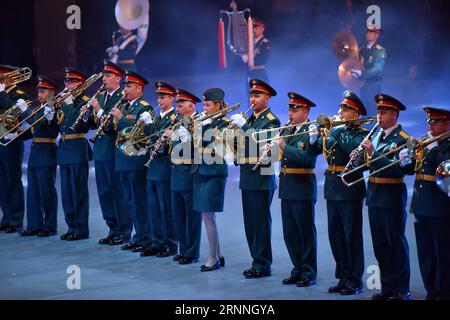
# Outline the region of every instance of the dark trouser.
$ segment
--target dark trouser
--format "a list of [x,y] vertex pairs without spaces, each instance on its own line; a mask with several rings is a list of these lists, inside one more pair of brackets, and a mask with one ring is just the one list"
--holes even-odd
[[163,181],[147,180],[147,203],[150,225],[151,226],[149,242],[154,248],[159,249],[164,247],[168,247],[171,249],[177,249],[177,243],[172,212],[171,201],[171,188],[170,181]]
[[294,266],[291,272],[291,276],[299,278],[315,280],[317,273],[317,238],[314,220],[315,214],[314,208],[315,200],[281,200],[281,207],[284,239],[289,255]]
[[405,236],[405,226],[407,214],[403,207],[396,208],[378,207],[368,207],[370,225],[374,252],[380,268],[382,289],[382,294],[396,294],[409,292],[410,269],[409,260],[409,252],[407,240]]
[[416,216],[417,221],[414,223],[419,263],[421,273],[425,288],[427,291],[427,299],[450,299],[450,218],[439,218]]
[[174,223],[178,241],[179,241],[179,254],[185,257],[195,259],[199,257],[201,234],[201,224],[202,220],[201,213],[193,210],[193,190],[186,190],[184,191],[172,191],[172,208],[174,219]]
[[383,89],[382,82],[380,81],[373,81],[371,82],[366,82],[364,86],[361,88],[360,92],[360,96],[363,103],[366,108],[367,112],[367,116],[375,116],[376,114],[376,106],[374,98],[376,95],[382,93]]
[[349,201],[345,200],[341,201],[327,200],[328,234],[333,256],[336,262],[335,277],[343,282],[345,286],[356,287],[362,287],[362,278],[364,271],[364,258],[362,228],[362,220],[363,200]]
[[[17,148],[17,152],[11,153],[12,152],[7,153],[1,150],[0,155],[0,207],[3,212],[3,216],[1,220],[1,225],[13,226],[20,229],[23,225],[24,209],[24,190],[21,178],[22,174],[23,148],[23,142],[20,146],[13,146]],[[0,146],[3,149],[12,147],[4,147]]]
[[57,230],[57,216],[58,202],[57,191],[55,186],[56,174],[56,165],[52,166],[28,167],[27,178],[28,183],[27,192],[27,230],[34,230],[56,232]]
[[124,204],[120,187],[118,175],[115,171],[115,166],[114,161],[95,161],[95,173],[98,195],[103,217],[110,230],[109,232],[109,236],[123,236],[127,239],[130,238],[133,226],[129,215]]
[[271,236],[271,216],[270,207],[274,194],[274,190],[242,190],[242,198],[244,222],[245,231],[248,244],[252,258],[253,258],[252,267],[259,271],[269,271],[272,261]]
[[138,171],[122,171],[118,172],[119,176],[119,180],[122,192],[123,199],[133,224],[135,231],[132,241],[140,245],[144,244],[147,242],[149,235],[149,224],[146,206],[146,192],[145,188],[146,180],[146,170],[140,170]]
[[65,220],[68,226],[68,231],[82,236],[88,236],[89,234],[88,222],[89,216],[89,204],[88,181],[89,168],[88,161],[84,163],[64,165],[60,165],[61,187],[62,203],[65,216]]

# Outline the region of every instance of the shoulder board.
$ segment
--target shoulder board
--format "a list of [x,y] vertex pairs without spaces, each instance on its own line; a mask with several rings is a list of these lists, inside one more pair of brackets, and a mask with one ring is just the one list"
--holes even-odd
[[25,94],[25,92],[21,90],[17,89],[15,92],[18,94],[22,94],[21,95]]
[[83,97],[82,95],[82,100],[87,101],[89,101],[89,97],[85,95]]
[[363,131],[369,131],[367,128],[363,127],[361,127],[360,130]]
[[409,137],[409,136],[405,131],[401,130],[399,133],[399,135],[406,139],[410,138]]
[[276,119],[274,115],[270,112],[265,116],[271,121]]
[[227,122],[230,122],[232,120],[230,118],[224,117],[221,119]]
[[139,103],[144,106],[149,106],[149,103],[143,100],[142,99]]
[[170,117],[170,119],[172,122],[176,120],[176,115],[175,114],[171,114]]
[[383,47],[381,45],[377,44],[375,46],[376,49],[382,49]]

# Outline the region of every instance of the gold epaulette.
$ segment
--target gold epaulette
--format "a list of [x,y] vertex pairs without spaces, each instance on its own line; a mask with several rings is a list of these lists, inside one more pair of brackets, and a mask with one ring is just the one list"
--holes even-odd
[[170,119],[173,123],[176,119],[176,116],[177,115],[173,114],[170,116]]
[[230,122],[232,120],[230,118],[224,117],[221,119],[227,122]]
[[22,95],[26,93],[25,92],[19,89],[18,88],[15,92],[18,94]]
[[82,97],[82,100],[87,101],[85,102],[89,101],[89,97],[85,95]]
[[383,47],[381,45],[377,44],[376,44],[375,48],[378,49],[383,49]]
[[64,112],[62,111],[58,113],[57,116],[57,123],[58,125],[62,125],[64,121]]
[[142,99],[139,103],[144,106],[149,106],[149,103],[143,100]]
[[269,112],[266,117],[271,121],[276,119],[274,115],[270,112]]
[[409,136],[405,131],[401,130],[399,133],[399,135],[406,139],[410,138],[409,137]]

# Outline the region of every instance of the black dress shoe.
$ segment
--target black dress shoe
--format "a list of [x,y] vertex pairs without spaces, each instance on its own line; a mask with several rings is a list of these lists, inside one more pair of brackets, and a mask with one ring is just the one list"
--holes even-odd
[[381,293],[377,293],[379,294],[375,294],[372,296],[372,300],[387,300],[391,295],[392,294]]
[[181,257],[178,263],[181,265],[191,264],[195,263],[199,261],[199,259],[197,258],[182,257],[182,259]]
[[110,241],[108,244],[112,246],[115,245],[120,245],[126,243],[128,241],[124,236],[120,235],[115,237],[111,240]]
[[127,243],[122,246],[121,245],[121,250],[131,250],[133,249],[138,245],[134,242],[129,242]]
[[256,269],[252,267],[243,271],[243,275],[246,276],[254,273],[255,271],[256,273]]
[[220,258],[219,256],[220,267],[224,267],[225,265],[225,259],[222,255]]
[[290,277],[283,279],[282,282],[283,285],[290,285],[295,284],[301,279],[298,277],[290,276]]
[[411,298],[411,294],[408,292],[404,292],[406,293],[399,293],[389,296],[387,300],[410,300]]
[[47,237],[56,235],[58,233],[55,231],[42,231],[38,233],[37,236],[40,237]]
[[9,226],[6,230],[5,232],[8,233],[16,233],[20,231],[20,228],[19,228],[15,226]]
[[142,251],[140,255],[141,257],[152,256],[156,256],[160,251],[160,249],[157,249],[150,246],[148,246]]
[[6,231],[9,226],[4,224],[0,224],[0,231]]
[[41,232],[37,230],[27,230],[29,229],[22,231],[20,234],[20,236],[24,237],[35,236],[36,236]]
[[218,261],[217,260],[215,264],[211,266],[201,265],[201,272],[205,272],[217,270],[220,268],[220,262]]
[[136,245],[135,248],[132,249],[132,252],[138,253],[142,253],[148,246],[149,245]]
[[358,294],[364,291],[362,287],[355,287],[345,286],[340,290],[340,294],[343,295],[353,295]]
[[100,239],[98,243],[101,245],[106,245],[110,243],[115,237],[111,235],[109,236],[108,236],[104,238]]
[[304,279],[300,279],[296,284],[297,287],[307,287],[312,286],[316,284],[316,280],[315,279],[303,278]]
[[178,262],[183,258],[185,258],[181,255],[175,255],[172,260],[176,262]]
[[247,275],[245,277],[249,279],[258,278],[266,277],[271,276],[271,271],[269,270],[265,270],[259,271],[255,270],[254,272]]
[[164,247],[157,253],[157,257],[167,257],[175,255],[177,250],[176,249],[172,249],[168,247]]
[[67,238],[67,241],[75,241],[87,239],[90,237],[87,235],[82,235],[74,234]]
[[75,233],[69,232],[66,233],[61,235],[60,238],[62,240],[66,240],[74,234]]
[[331,293],[338,293],[342,290],[341,289],[345,287],[344,283],[341,279],[336,286],[329,287],[328,292]]

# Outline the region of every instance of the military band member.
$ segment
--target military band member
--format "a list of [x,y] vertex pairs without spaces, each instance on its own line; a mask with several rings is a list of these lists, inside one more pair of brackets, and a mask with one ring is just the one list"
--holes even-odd
[[[0,231],[5,231],[9,233],[21,232],[23,226],[24,208],[24,191],[22,181],[22,165],[24,150],[23,140],[19,138],[7,146],[0,146],[0,205],[3,215],[0,224]],[[17,104],[21,105],[26,108],[26,103],[27,95],[17,86],[10,86],[6,87],[4,83],[0,83],[0,110],[5,111]],[[16,70],[19,68],[7,65],[0,65],[0,75]],[[15,137],[18,133],[10,133],[0,142],[5,143]]]
[[[60,128],[60,138],[57,155],[57,162],[60,167],[62,203],[65,216],[65,220],[68,226],[68,231],[61,236],[61,240],[75,241],[89,238],[88,217],[89,219],[89,202],[88,183],[90,152],[90,147],[85,136],[89,129],[84,126],[80,126],[73,132],[70,128],[79,116],[82,106],[89,102],[89,97],[82,93],[76,98],[69,96],[61,105],[60,111],[54,116],[52,121],[56,121]],[[64,81],[65,87],[70,90],[77,88],[87,79],[84,73],[74,68],[66,67]],[[50,112],[49,117],[54,114]]]
[[[334,127],[330,131],[323,129],[319,138],[317,129],[311,126],[310,139],[311,146],[316,148],[316,153],[323,153],[328,165],[325,175],[324,196],[327,202],[328,234],[333,256],[336,263],[335,276],[340,282],[328,289],[328,293],[339,293],[343,295],[350,295],[357,294],[363,291],[362,277],[364,272],[364,259],[362,229],[362,220],[363,202],[366,192],[366,187],[364,181],[347,188],[339,176],[348,162],[350,154],[362,142],[368,131],[358,125],[345,125]],[[345,91],[343,99],[339,106],[339,118],[344,121],[355,120],[367,113],[364,105],[357,95],[349,91]],[[351,179],[357,179],[362,177],[362,171],[351,174]]]
[[[118,173],[116,172],[115,157],[115,144],[116,134],[107,135],[102,131],[94,141],[93,154],[93,158],[95,165],[95,173],[98,195],[103,217],[109,228],[108,236],[99,240],[99,244],[119,245],[127,242],[130,238],[132,230],[132,222],[125,206],[121,192]],[[123,70],[111,61],[105,61],[102,80],[105,91],[98,96],[98,99],[92,99],[93,112],[90,118],[90,125],[91,129],[97,129],[105,119],[113,107],[125,97],[120,82],[124,74]]]
[[[194,162],[191,168],[191,172],[193,175],[193,207],[195,211],[200,212],[205,226],[208,241],[209,249],[208,261],[200,267],[202,272],[218,270],[221,265],[224,265],[224,259],[221,253],[215,212],[223,212],[225,187],[228,174],[228,166],[224,160],[225,152],[224,142],[221,135],[221,131],[229,125],[230,120],[225,117],[218,117],[205,119],[199,124],[195,125],[193,137],[194,147]],[[207,116],[227,107],[224,98],[225,94],[223,90],[219,88],[213,88],[205,91],[203,95],[203,104],[204,114]]]
[[[131,241],[122,246],[122,250],[132,250],[135,252],[142,252],[148,240],[150,228],[146,206],[146,192],[145,188],[146,180],[146,169],[145,164],[148,158],[144,156],[137,156],[131,157],[124,154],[116,148],[116,155],[115,159],[116,171],[119,175],[119,181],[125,205],[132,221],[135,231],[135,233]],[[128,127],[134,126],[140,119],[141,114],[146,111],[153,109],[148,102],[144,101],[143,94],[144,88],[149,82],[142,76],[135,72],[127,70],[125,76],[125,87],[124,91],[127,102],[119,106],[119,108],[113,108],[110,112],[114,118],[114,129],[119,132]]]
[[[280,121],[271,111],[269,107],[269,100],[278,93],[269,85],[263,81],[258,79],[253,79],[249,81],[250,91],[250,102],[253,107],[253,114],[246,120],[241,114],[231,115],[232,124],[242,129],[245,134],[243,153],[239,152],[238,159],[240,166],[240,181],[239,186],[242,191],[242,200],[245,231],[250,252],[253,259],[252,266],[242,273],[247,278],[257,278],[271,276],[272,251],[271,248],[271,214],[270,207],[276,187],[276,183],[273,166],[272,162],[267,163],[253,172],[252,169],[257,163],[261,155],[260,149],[264,144],[260,143],[256,144],[250,137],[248,133],[265,129],[275,128],[280,126]],[[249,152],[254,149],[254,153]]]
[[[450,137],[432,143],[425,147],[423,159],[411,159],[406,148],[400,151],[401,164],[409,174],[416,174],[410,210],[415,216],[414,224],[419,263],[422,278],[427,294],[426,299],[431,300],[439,299],[444,300],[450,299],[450,221],[450,197],[439,189],[435,181],[435,172],[440,163],[450,158]],[[450,131],[450,111],[438,108],[427,107],[423,108],[427,115],[428,129],[427,139]]]
[[[171,137],[171,182],[172,208],[176,233],[179,244],[179,254],[174,257],[174,261],[178,261],[179,264],[191,264],[197,262],[199,258],[201,233],[201,226],[202,218],[201,213],[194,210],[193,205],[193,176],[191,172],[191,168],[193,161],[193,141],[188,139],[189,135],[187,128],[176,127],[174,131],[166,133]],[[188,91],[178,88],[176,98],[176,109],[179,121],[185,117],[192,118],[197,115],[195,104],[201,100]]]
[[[267,72],[266,67],[270,51],[270,42],[264,34],[266,24],[262,19],[254,18],[253,26],[254,46],[254,66],[247,66],[247,81],[254,78],[260,79],[267,82],[269,81]],[[242,58],[245,63],[249,62],[248,61],[248,54],[243,54]]]
[[132,30],[128,30],[122,27],[121,26],[119,30],[114,32],[112,37],[113,41],[113,46],[108,48],[106,51],[108,55],[108,59],[110,60],[124,70],[136,71],[136,65],[135,60],[138,43],[137,37]]
[[360,91],[361,99],[366,107],[370,108],[367,113],[371,116],[376,115],[376,111],[371,107],[374,96],[378,93],[383,91],[382,82],[382,75],[385,63],[387,58],[385,49],[378,43],[378,39],[382,31],[380,28],[371,24],[366,27],[366,38],[367,44],[361,48],[359,53],[363,66],[363,70],[351,70],[351,75],[356,78],[363,80],[365,82]]
[[[282,131],[280,140],[276,140],[281,154],[281,167],[279,189],[279,197],[281,201],[281,208],[284,240],[290,257],[294,266],[289,277],[283,280],[282,284],[295,284],[300,287],[306,287],[315,284],[317,271],[317,238],[314,220],[315,216],[314,208],[317,197],[317,184],[314,169],[317,155],[308,149],[309,137],[307,133],[310,125],[305,123],[308,119],[310,108],[317,106],[306,98],[294,92],[289,92],[289,117],[291,128]],[[303,132],[307,134],[282,138],[283,136]]]
[[[405,227],[407,216],[406,209],[407,191],[403,178],[405,174],[399,166],[392,166],[370,177],[368,183],[366,203],[368,207],[370,225],[375,256],[379,264],[381,275],[381,293],[373,295],[373,300],[403,300],[410,299],[409,284],[410,277],[409,254],[408,244],[405,234]],[[377,104],[377,118],[380,124],[381,130],[372,142],[366,139],[363,141],[362,145],[367,153],[367,160],[373,159],[405,143],[409,136],[398,123],[399,112],[406,109],[401,102],[390,96],[383,94],[379,94],[374,97]],[[370,173],[398,159],[399,155],[397,151],[370,164]]]
[[[171,166],[169,150],[169,145],[165,142],[149,150],[151,159],[147,173],[147,206],[151,228],[149,241],[150,245],[140,255],[145,256],[157,255],[159,257],[167,257],[177,254],[177,242],[171,204]],[[149,142],[151,144],[156,144],[158,139],[162,138],[163,131],[173,124],[177,118],[173,107],[173,103],[176,93],[175,88],[169,84],[158,80],[155,84],[158,106],[160,106],[160,114],[153,120],[149,112],[144,112],[141,117],[147,125],[145,129],[145,134],[150,135],[156,132],[161,132],[161,134],[153,135]]]
[[[32,141],[28,164],[27,177],[28,182],[27,191],[27,229],[21,232],[21,236],[33,236],[46,237],[56,235],[57,231],[57,220],[58,198],[55,185],[57,160],[57,150],[56,139],[59,133],[59,129],[56,123],[52,121],[54,116],[50,107],[46,106],[40,111],[29,117],[27,121],[30,125],[35,123],[31,129],[32,137]],[[40,105],[35,108],[39,108],[47,102],[47,99],[53,97],[57,86],[55,82],[44,76],[40,76],[37,84],[38,98]],[[21,117],[24,118],[30,116],[34,109],[28,108],[22,111]]]

